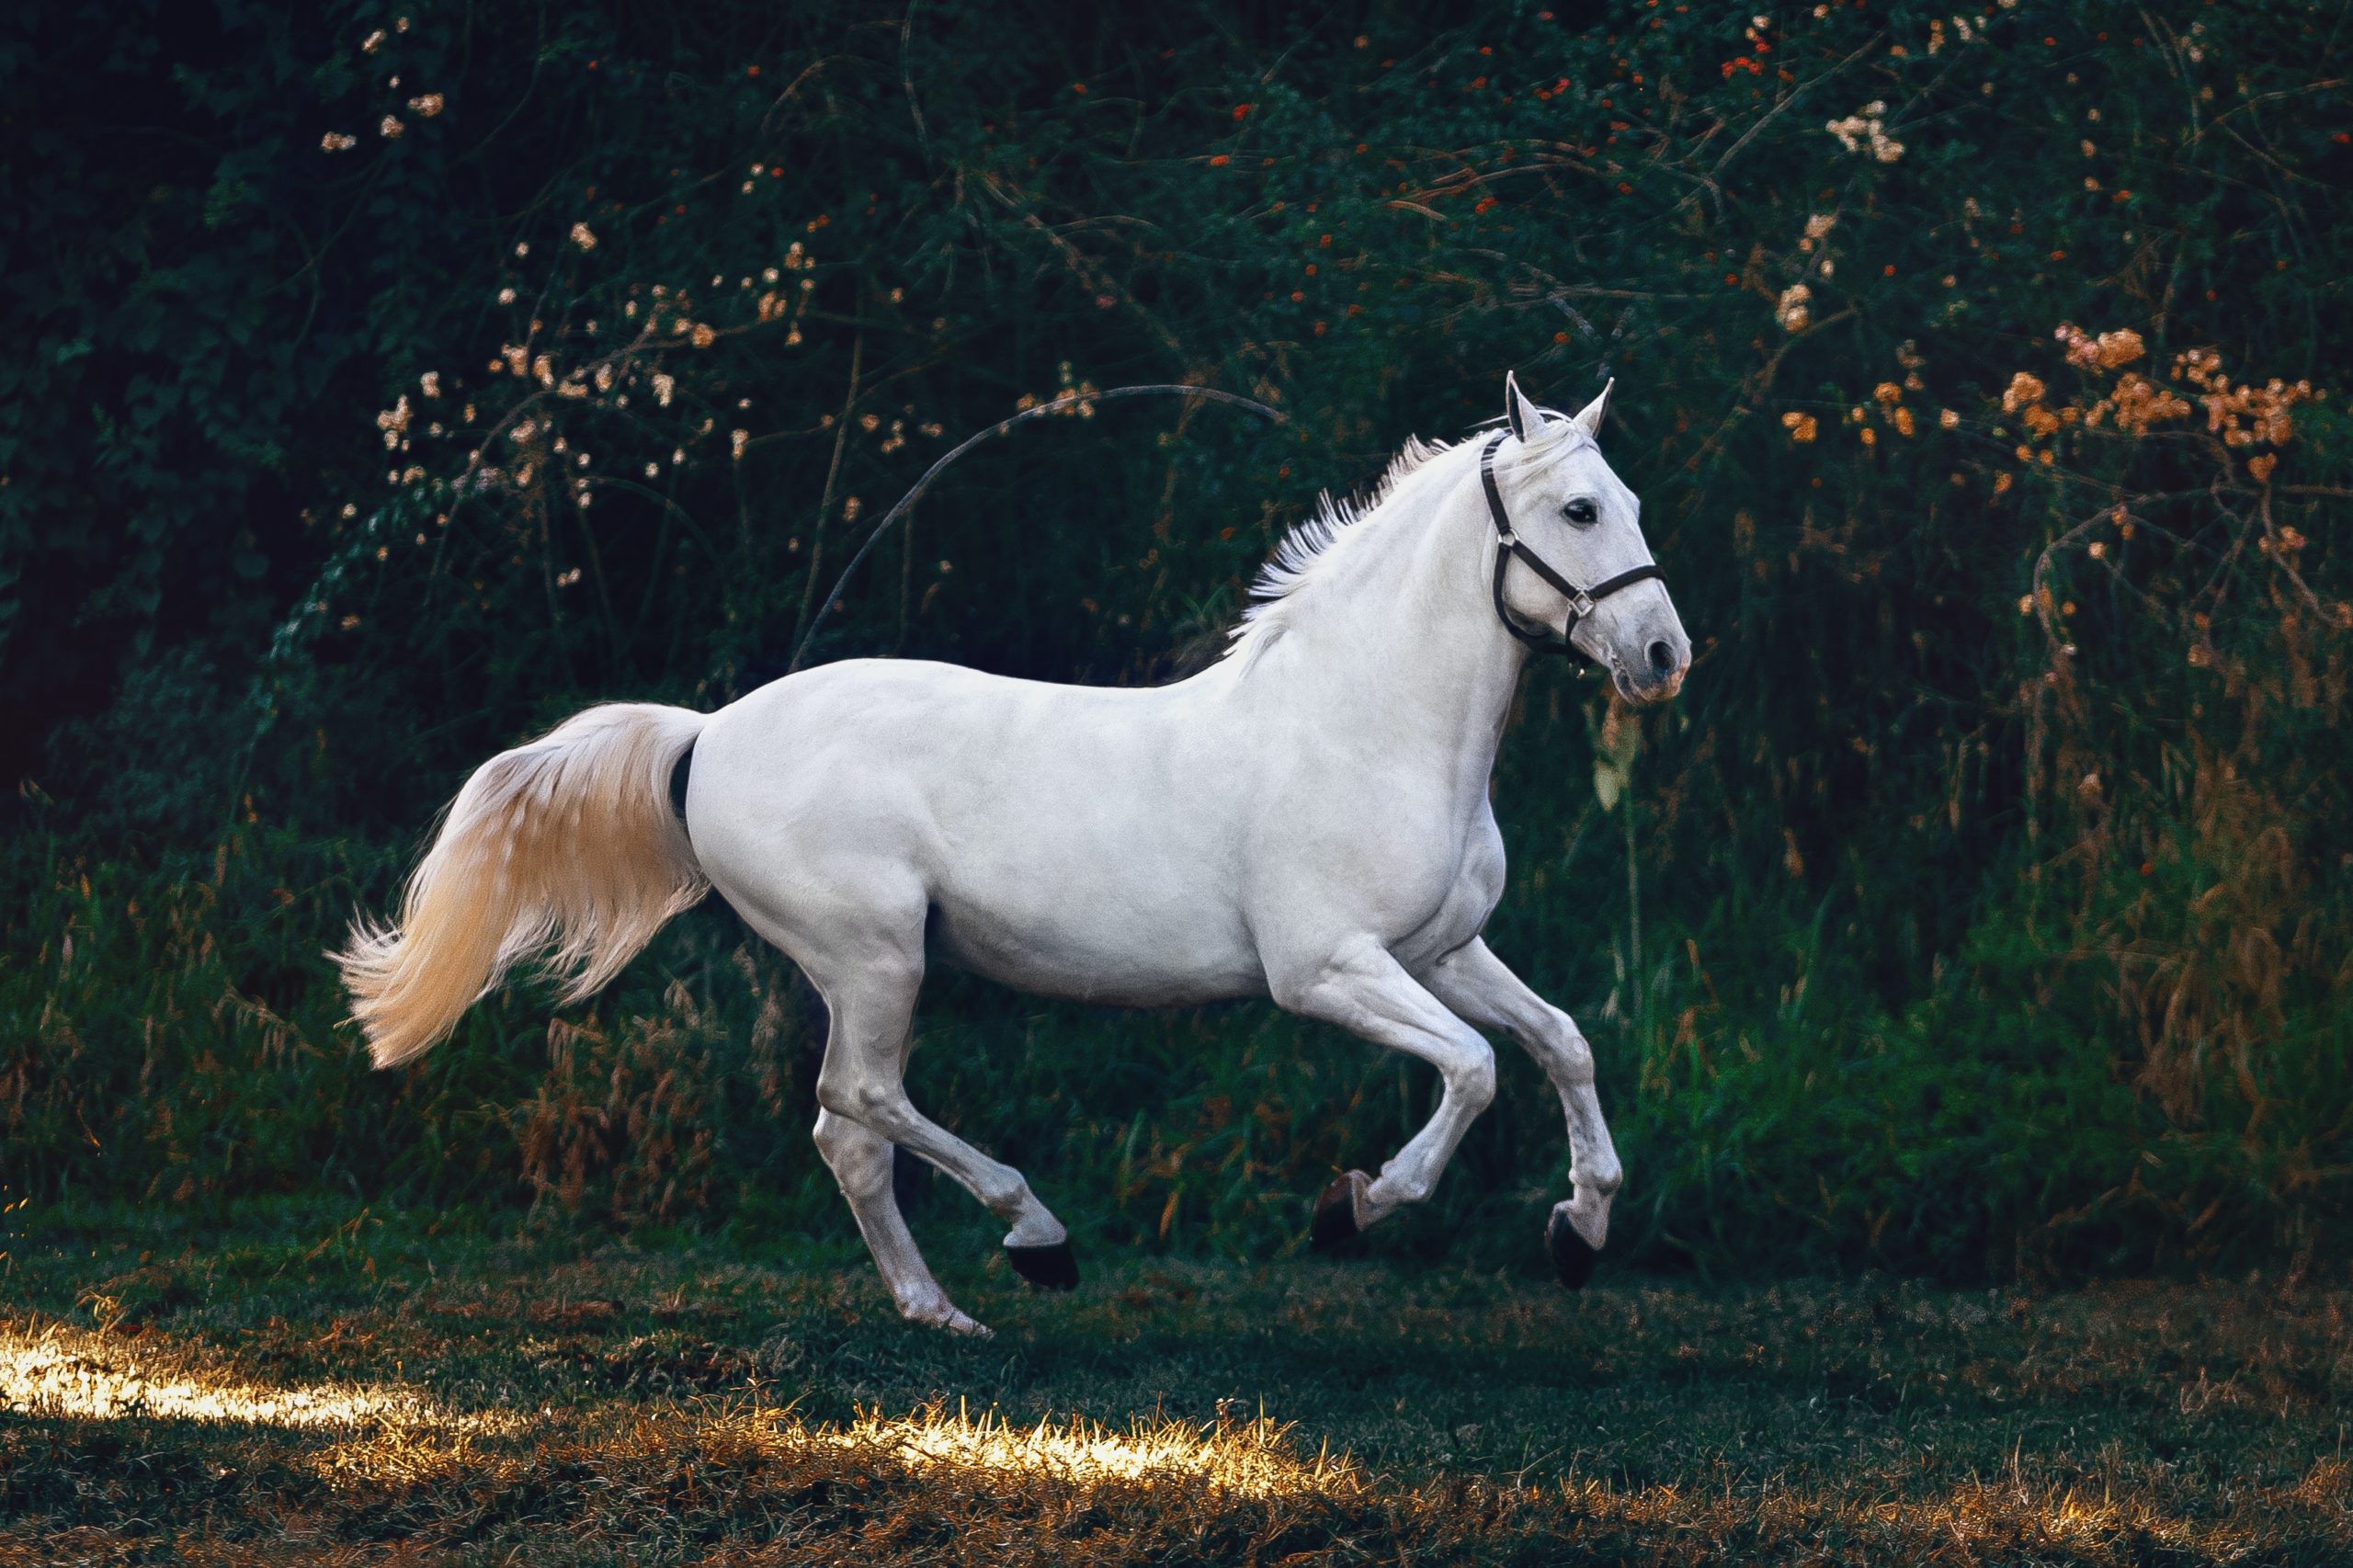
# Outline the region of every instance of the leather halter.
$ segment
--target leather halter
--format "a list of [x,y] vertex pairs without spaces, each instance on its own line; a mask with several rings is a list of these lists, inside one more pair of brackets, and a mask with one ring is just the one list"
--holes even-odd
[[[1593,613],[1600,600],[1645,580],[1664,580],[1663,571],[1654,562],[1644,563],[1585,589],[1575,585],[1517,537],[1502,501],[1492,466],[1495,452],[1509,432],[1498,431],[1483,445],[1480,458],[1480,477],[1498,540],[1492,583],[1495,612],[1507,631],[1535,651],[1561,653],[1583,653],[1570,641],[1579,622]],[[1563,632],[1556,640],[1548,628],[1530,631],[1515,619],[1504,598],[1508,564],[1516,558],[1569,600],[1569,614]]]

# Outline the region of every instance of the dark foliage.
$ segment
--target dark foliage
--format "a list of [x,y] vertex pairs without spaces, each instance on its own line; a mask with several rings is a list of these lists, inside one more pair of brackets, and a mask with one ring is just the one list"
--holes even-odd
[[[1857,1258],[1949,1274],[2218,1266],[2342,1256],[2348,1156],[2347,668],[2345,293],[2353,151],[2343,12],[2323,5],[1802,6],[1760,21],[1708,6],[1097,9],[51,4],[0,21],[0,276],[13,328],[0,379],[0,682],[18,798],[0,882],[0,1177],[18,1189],[199,1199],[324,1185],[405,1198],[529,1195],[635,1216],[841,1224],[806,1142],[813,1010],[723,910],[699,911],[597,1005],[549,1028],[544,995],[504,996],[404,1079],[365,1074],[322,957],[355,906],[381,908],[430,813],[486,755],[599,697],[719,703],[779,674],[842,560],[945,444],[1057,390],[1191,379],[1279,403],[1281,430],[1214,407],[1108,403],[976,451],[880,550],[818,638],[818,657],[912,653],[1058,680],[1150,681],[1213,655],[1253,565],[1317,491],[1365,479],[1409,432],[1449,437],[1493,410],[1507,366],[1561,403],[1619,377],[1611,445],[1703,653],[1679,706],[1637,718],[1558,669],[1530,675],[1497,786],[1515,869],[1494,940],[1594,1034],[1631,1176],[1622,1246],[1711,1268]],[[932,993],[917,1095],[1112,1234],[1262,1250],[1292,1241],[1332,1168],[1387,1153],[1427,1107],[1420,1076],[1257,1007],[1148,1017],[1043,1007],[949,980]],[[1558,1170],[1557,1110],[1518,1073],[1432,1208],[1381,1244],[1537,1260],[1537,1222]]]

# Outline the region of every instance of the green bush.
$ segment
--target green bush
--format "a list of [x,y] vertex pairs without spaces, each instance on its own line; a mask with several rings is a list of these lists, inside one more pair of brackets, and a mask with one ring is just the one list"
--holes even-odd
[[[0,80],[21,108],[0,219],[19,350],[0,368],[0,624],[21,778],[0,956],[0,1178],[21,1191],[206,1199],[327,1185],[408,1201],[535,1201],[637,1221],[845,1225],[806,1139],[819,1014],[783,963],[716,907],[687,918],[594,1006],[558,1017],[529,986],[495,998],[404,1077],[366,1074],[323,958],[355,908],[383,909],[432,812],[488,754],[600,697],[720,704],[780,674],[847,552],[946,444],[1058,389],[1190,379],[1278,403],[1283,428],[1202,404],[1103,403],[975,451],[876,554],[817,636],[816,657],[920,654],[1054,680],[1159,680],[1211,656],[1256,563],[1317,491],[1367,479],[1408,433],[1452,437],[1495,410],[1505,368],[1565,403],[1618,377],[1608,439],[1701,653],[1679,704],[1636,716],[1558,668],[1529,675],[1496,782],[1514,869],[1493,943],[1592,1034],[1631,1179],[1620,1224],[1638,1256],[1718,1270],[1856,1262],[1956,1275],[2313,1264],[2347,1241],[2347,571],[2336,557],[2352,449],[2339,395],[2353,115],[2328,63],[2339,19],[2319,6],[1802,6],[1760,21],[1708,7],[1480,8],[1442,28],[1372,6],[1296,24],[1215,5],[1146,15],[701,5],[674,30],[624,16],[492,12],[417,6],[29,7],[0,35]],[[1259,1254],[1297,1242],[1302,1202],[1336,1165],[1383,1158],[1428,1110],[1427,1074],[1256,1006],[1141,1017],[1039,1004],[948,977],[926,994],[916,1096],[1108,1237]],[[1382,1245],[1519,1260],[1563,1174],[1557,1108],[1519,1062],[1436,1201]]]

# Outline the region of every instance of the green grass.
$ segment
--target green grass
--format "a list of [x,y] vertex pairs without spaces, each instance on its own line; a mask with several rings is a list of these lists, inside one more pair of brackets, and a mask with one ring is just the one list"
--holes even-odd
[[999,1332],[975,1344],[902,1326],[862,1256],[832,1242],[795,1249],[325,1209],[247,1207],[210,1226],[159,1210],[14,1216],[0,1272],[0,1368],[17,1399],[0,1420],[0,1562],[368,1562],[404,1550],[462,1562],[2334,1562],[2353,1555],[2353,1488],[2338,1404],[2353,1380],[2352,1293],[2274,1284],[2114,1286],[2077,1294],[1945,1290],[1874,1277],[1713,1289],[1610,1270],[1580,1296],[1520,1275],[1296,1258],[1252,1267],[1094,1255],[1074,1296],[1040,1297],[1017,1285],[976,1225],[937,1218],[924,1227],[950,1290]]

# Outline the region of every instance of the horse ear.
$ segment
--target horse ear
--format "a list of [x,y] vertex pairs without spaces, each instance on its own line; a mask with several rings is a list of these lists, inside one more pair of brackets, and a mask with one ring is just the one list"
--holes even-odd
[[1596,398],[1574,416],[1574,420],[1585,431],[1587,436],[1597,440],[1614,383],[1613,377]]
[[1541,413],[1519,388],[1515,373],[1507,371],[1506,388],[1506,418],[1511,434],[1524,443],[1541,424]]

